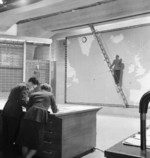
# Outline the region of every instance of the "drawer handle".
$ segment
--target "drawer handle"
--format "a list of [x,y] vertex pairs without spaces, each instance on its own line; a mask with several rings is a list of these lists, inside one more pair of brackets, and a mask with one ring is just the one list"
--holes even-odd
[[44,140],[43,142],[47,144],[53,144],[53,142],[51,141]]
[[47,129],[46,132],[49,132],[47,133],[53,134],[53,131],[49,129]]
[[42,151],[45,153],[52,155],[53,153],[53,151],[48,151],[50,152],[46,151]]
[[53,153],[54,152],[50,151],[47,153],[52,155]]

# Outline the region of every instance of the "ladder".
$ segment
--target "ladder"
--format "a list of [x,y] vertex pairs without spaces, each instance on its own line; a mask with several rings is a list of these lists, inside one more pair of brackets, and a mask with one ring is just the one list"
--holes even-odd
[[[110,66],[111,66],[111,63],[108,55],[107,54],[105,49],[103,45],[102,39],[100,35],[99,33],[99,35],[97,34],[93,25],[94,24],[89,24],[90,30],[91,28],[92,33],[95,37],[101,49],[102,53],[109,68],[111,72],[112,76],[114,76],[113,73],[114,75],[113,71]],[[120,86],[115,84],[117,87],[117,92],[120,93],[121,96],[126,107],[128,107],[128,103],[124,93],[121,87]]]

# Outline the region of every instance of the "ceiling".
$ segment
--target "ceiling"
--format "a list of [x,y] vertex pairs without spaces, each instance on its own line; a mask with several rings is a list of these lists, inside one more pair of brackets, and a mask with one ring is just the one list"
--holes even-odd
[[3,0],[3,4],[1,5],[0,6],[0,13],[3,12],[14,9],[24,6],[31,5],[29,4],[34,4],[40,1],[43,1],[41,0]]
[[0,8],[0,32],[5,32],[12,26],[17,23],[31,21],[37,19],[41,19],[46,17],[68,13],[68,12],[72,13],[76,10],[83,10],[84,8],[88,8],[92,6],[96,6],[104,3],[108,3],[116,0],[4,0],[7,2],[2,6]]
[[124,20],[124,18],[133,18],[136,16],[144,16],[150,14],[150,1],[144,0],[86,0],[5,0],[6,2],[5,6],[0,6],[0,33],[7,32],[10,28],[16,24],[18,24],[18,35],[24,36],[41,37],[46,37],[46,38],[50,36],[50,32],[57,32],[61,30],[70,29],[78,27],[82,27],[86,26],[90,23],[98,24],[102,24],[109,23],[116,20]]

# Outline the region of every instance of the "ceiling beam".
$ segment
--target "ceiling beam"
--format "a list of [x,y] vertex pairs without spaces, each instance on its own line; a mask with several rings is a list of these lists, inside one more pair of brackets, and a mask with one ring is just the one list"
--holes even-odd
[[22,42],[32,43],[43,44],[49,45],[53,42],[52,41],[51,39],[43,38],[28,37],[22,36],[21,38],[21,36],[7,35],[0,34],[0,40],[3,41],[1,40],[8,41],[21,41],[19,42],[23,41]]
[[139,15],[146,14],[150,13],[150,1],[144,0],[116,0],[109,3],[105,3],[101,5],[93,6],[82,9],[79,9],[68,12],[62,13],[44,18],[38,19],[40,20],[35,20],[20,24],[18,24],[18,35],[33,36],[40,36],[43,34],[45,34],[54,30],[63,29],[69,27],[73,27],[86,25],[90,23],[100,23],[123,18]]
[[13,25],[19,22],[20,21],[27,19],[30,19],[38,17],[45,16],[49,15],[56,14],[59,12],[63,12],[69,9],[72,9],[84,6],[90,5],[94,3],[106,1],[110,1],[108,0],[43,0],[37,3],[22,7],[11,10],[4,12],[0,13],[0,31],[5,31],[11,27]]

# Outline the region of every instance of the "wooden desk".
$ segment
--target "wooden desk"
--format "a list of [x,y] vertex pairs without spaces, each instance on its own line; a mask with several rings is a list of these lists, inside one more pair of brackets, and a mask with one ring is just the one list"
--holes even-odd
[[44,142],[43,151],[38,154],[43,158],[69,158],[80,157],[80,155],[84,155],[90,152],[95,148],[96,144],[96,115],[97,111],[101,109],[100,107],[88,106],[76,106],[60,105],[59,109],[61,109],[59,113],[53,115],[49,115],[49,121],[45,127],[45,138]]
[[76,105],[78,106],[72,105],[59,105],[59,107],[60,111],[58,113],[49,115],[49,120],[45,127],[43,147],[43,149],[36,154],[41,158],[78,158],[90,152],[94,151],[94,149],[96,145],[96,114],[101,108],[102,107],[88,106],[84,106]]
[[106,158],[150,158],[150,149],[147,149],[146,152],[146,156],[143,156],[142,151],[141,153],[140,147],[136,147],[122,144],[122,141],[120,142],[108,149],[104,151],[104,154]]

